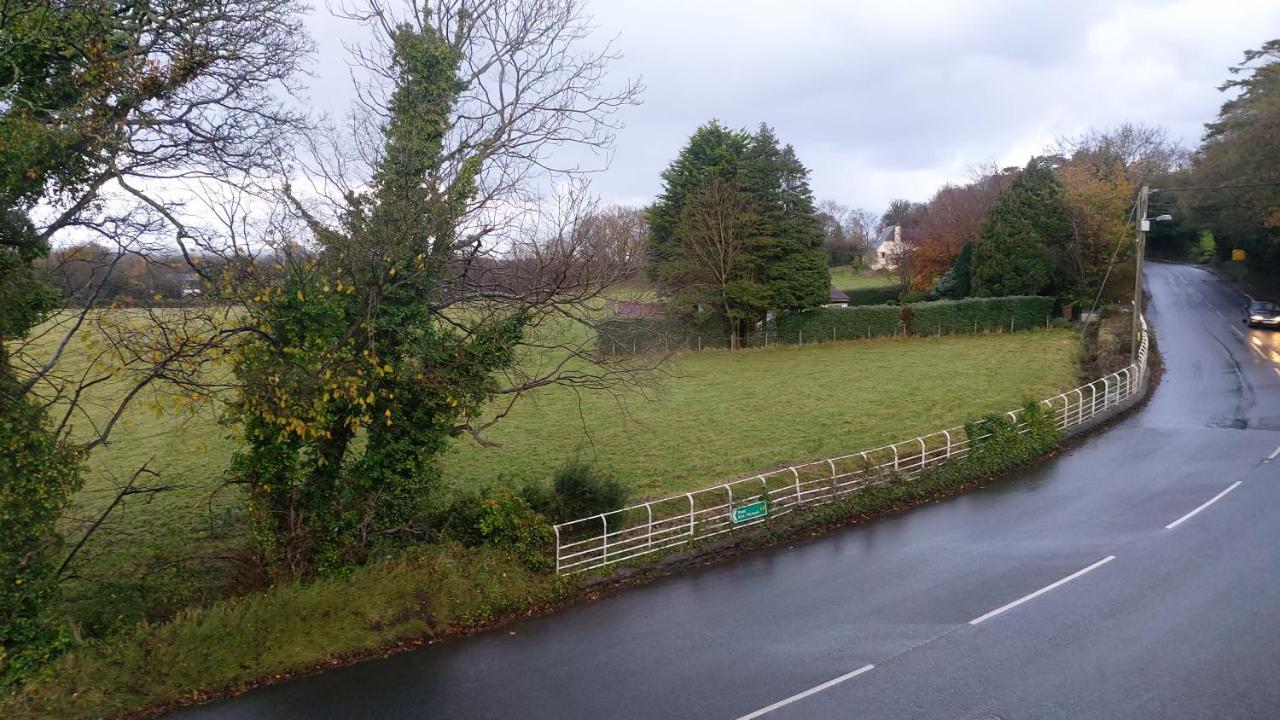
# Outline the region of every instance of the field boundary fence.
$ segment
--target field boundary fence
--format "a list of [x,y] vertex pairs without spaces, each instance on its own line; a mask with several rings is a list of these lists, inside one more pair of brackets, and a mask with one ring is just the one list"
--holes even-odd
[[[664,551],[764,523],[800,508],[832,502],[867,488],[897,479],[917,479],[926,472],[966,456],[972,445],[986,436],[968,437],[964,427],[953,427],[888,445],[766,471],[721,484],[555,525],[557,574],[573,574]],[[1134,362],[1118,371],[1039,402],[1052,412],[1057,429],[1066,432],[1089,425],[1126,407],[1142,395],[1149,372],[1149,334],[1144,317],[1140,324],[1139,348]],[[1027,427],[1020,408],[1005,413],[1021,430]]]

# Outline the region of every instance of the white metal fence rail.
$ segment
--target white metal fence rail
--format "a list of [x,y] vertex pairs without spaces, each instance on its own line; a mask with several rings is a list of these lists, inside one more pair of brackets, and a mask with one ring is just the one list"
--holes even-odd
[[[873,449],[781,468],[723,484],[556,525],[556,569],[561,575],[584,571],[657,552],[757,524],[788,513],[798,507],[825,503],[894,478],[918,479],[926,470],[967,455],[971,442],[982,438],[968,438],[962,426]],[[1149,345],[1147,326],[1143,318],[1136,362],[1104,377],[1040,402],[1053,411],[1057,427],[1063,431],[1110,413],[1137,395],[1147,377]],[[734,511],[764,500],[768,514],[735,522]],[[1021,409],[1006,413],[1018,425]]]

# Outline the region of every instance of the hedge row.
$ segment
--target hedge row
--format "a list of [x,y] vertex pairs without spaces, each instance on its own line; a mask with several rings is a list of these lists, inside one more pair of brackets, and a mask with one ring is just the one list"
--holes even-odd
[[879,286],[842,290],[849,298],[849,304],[853,306],[876,305],[898,302],[899,288],[895,286]]
[[839,308],[817,308],[801,312],[784,315],[776,319],[772,341],[793,344],[826,340],[842,340],[890,336],[902,333],[901,307],[894,305],[868,305]]
[[917,303],[911,305],[911,333],[919,335],[969,333],[998,330],[1015,331],[1045,326],[1053,311],[1054,299],[1050,297],[1026,296],[1007,296],[1009,297],[973,298]]
[[[773,344],[796,344],[893,336],[904,334],[926,335],[1028,330],[1045,326],[1053,310],[1054,298],[1033,296],[990,297],[916,303],[908,305],[860,305],[838,308],[819,308],[783,315],[764,327],[751,331],[742,344],[755,347]],[[601,354],[613,354],[728,347],[728,338],[722,329],[695,327],[678,320],[649,318],[614,318],[600,323],[596,345]]]

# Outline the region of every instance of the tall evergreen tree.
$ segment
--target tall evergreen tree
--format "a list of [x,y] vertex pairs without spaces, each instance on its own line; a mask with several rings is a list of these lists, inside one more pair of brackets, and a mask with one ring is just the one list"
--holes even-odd
[[677,230],[682,212],[690,194],[708,183],[713,177],[728,181],[737,179],[739,165],[746,148],[748,136],[741,132],[728,129],[714,120],[695,131],[676,159],[661,175],[663,182],[663,191],[647,213],[650,230],[648,273],[652,280],[667,287],[676,282],[672,276],[680,271],[681,255]]
[[[808,183],[808,173],[791,146],[782,146],[771,127],[763,125],[753,134],[730,130],[714,121],[698,129],[670,167],[663,172],[664,190],[648,213],[651,230],[649,274],[681,308],[710,307],[730,331],[739,332],[770,310],[794,311],[824,304],[830,283],[822,247],[823,233]],[[691,212],[706,215],[708,198],[723,197],[723,192],[709,192],[709,187],[728,183],[738,190],[746,207],[741,215],[750,221],[735,222],[735,235],[741,235],[741,257],[722,287],[709,288],[702,245],[708,234],[682,231],[692,226],[687,217]]]
[[1062,189],[1048,158],[1037,157],[1032,159],[994,205],[972,250],[970,261],[970,277],[972,293],[977,296],[1058,294],[1070,286],[1061,255],[1070,234],[1070,223],[1065,206]]
[[781,146],[772,128],[762,124],[751,140],[744,171],[747,192],[758,206],[762,219],[757,246],[765,283],[768,287],[769,309],[788,311],[802,310],[823,304],[828,297],[829,277],[822,248],[823,234],[808,181],[808,173],[790,145]]

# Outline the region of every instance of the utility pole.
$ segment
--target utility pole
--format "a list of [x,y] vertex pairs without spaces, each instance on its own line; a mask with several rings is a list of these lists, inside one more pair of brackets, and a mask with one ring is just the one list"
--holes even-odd
[[1140,187],[1135,215],[1138,219],[1135,243],[1135,284],[1134,289],[1131,346],[1131,363],[1136,363],[1140,334],[1140,326],[1143,304],[1143,271],[1146,233],[1149,228],[1149,220],[1147,216],[1150,188],[1145,184]]

